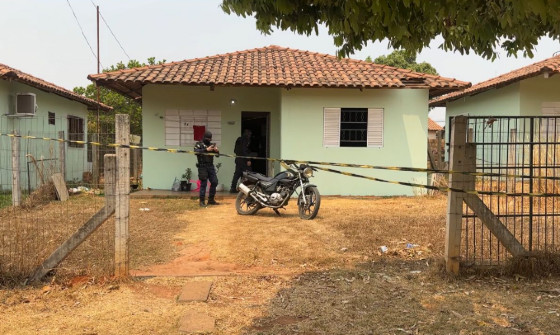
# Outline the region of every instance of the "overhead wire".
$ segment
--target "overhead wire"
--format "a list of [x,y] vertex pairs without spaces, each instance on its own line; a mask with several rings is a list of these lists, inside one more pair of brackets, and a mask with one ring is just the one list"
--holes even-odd
[[[131,58],[125,50],[124,48],[112,30],[108,23],[105,19],[101,11],[99,13],[102,19],[102,20],[117,43],[121,49],[128,59],[130,62]],[[97,5],[92,1],[94,0],[90,0],[92,4],[96,9],[97,7]]]
[[89,47],[92,54],[97,61],[97,56],[87,38],[74,10],[69,0],[66,0],[68,5],[69,6],[82,34],[86,42]]

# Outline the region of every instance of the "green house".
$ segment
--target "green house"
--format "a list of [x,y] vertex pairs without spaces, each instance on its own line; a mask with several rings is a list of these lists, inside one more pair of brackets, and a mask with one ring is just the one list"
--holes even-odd
[[[251,150],[255,156],[299,160],[425,168],[427,159],[428,115],[428,102],[430,98],[468,87],[469,83],[351,59],[342,59],[329,55],[274,46],[260,48],[140,68],[90,75],[88,79],[141,102],[143,111],[143,146],[192,150],[196,135],[201,129],[213,131],[213,138],[222,153],[233,154],[235,141],[245,128],[252,130]],[[143,186],[155,189],[170,189],[175,178],[179,178],[187,167],[191,167],[196,174],[195,155],[153,151],[146,151],[143,156]],[[406,186],[372,181],[319,171],[311,181],[319,186],[322,195],[413,195],[416,191]],[[426,184],[426,173],[348,168],[334,168],[386,180]],[[232,158],[220,157],[214,161],[222,164],[218,174],[219,181],[228,189],[234,172],[234,162]],[[279,172],[281,167],[277,161],[254,160],[254,170],[269,175]]]
[[[12,189],[12,155],[11,138],[6,136],[15,132],[20,135],[40,137],[57,138],[62,134],[65,139],[87,140],[87,118],[89,109],[105,112],[112,111],[111,107],[96,102],[56,85],[0,63],[0,133],[5,134],[0,137],[0,191]],[[19,160],[19,175],[21,188],[33,190],[40,182],[40,176],[46,179],[53,173],[64,172],[66,180],[81,180],[85,171],[91,171],[87,158],[87,148],[84,144],[65,143],[65,160],[60,159],[60,147],[59,142],[44,140],[20,139],[19,144],[20,155]]]
[[560,116],[560,76],[555,75],[560,72],[560,55],[518,69],[480,83],[469,88],[432,99],[429,103],[431,107],[446,107],[446,120],[458,115],[485,116]]

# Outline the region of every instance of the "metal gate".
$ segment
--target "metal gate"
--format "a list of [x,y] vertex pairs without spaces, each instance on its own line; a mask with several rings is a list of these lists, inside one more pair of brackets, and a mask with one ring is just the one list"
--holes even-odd
[[[476,117],[468,116],[466,143],[474,144],[475,162],[471,164],[479,175],[474,178],[474,189],[478,192],[489,192],[478,196],[494,216],[500,221],[527,252],[539,251],[558,252],[560,244],[560,168],[560,118],[549,117]],[[504,244],[496,238],[473,210],[463,203],[461,250],[461,261],[467,264],[482,265],[500,265],[512,256]]]

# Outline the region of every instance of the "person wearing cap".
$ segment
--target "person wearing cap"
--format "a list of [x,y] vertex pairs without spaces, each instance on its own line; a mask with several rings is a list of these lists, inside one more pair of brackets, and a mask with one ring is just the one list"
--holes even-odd
[[[199,203],[201,207],[205,207],[208,205],[219,205],[215,200],[216,188],[218,184],[218,180],[213,162],[215,153],[216,157],[219,153],[218,147],[213,143],[211,143],[212,139],[212,134],[210,131],[206,131],[203,136],[203,139],[195,144],[194,149],[196,153],[198,162],[197,166],[198,170],[198,176],[201,181],[199,195]],[[205,196],[208,181],[210,181],[210,187],[209,191],[208,202],[205,204]]]

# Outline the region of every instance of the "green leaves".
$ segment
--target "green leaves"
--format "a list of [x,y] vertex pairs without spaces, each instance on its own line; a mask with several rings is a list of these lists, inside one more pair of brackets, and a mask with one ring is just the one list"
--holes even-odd
[[347,56],[362,48],[367,43],[387,39],[391,47],[416,53],[427,47],[436,36],[441,35],[444,40],[440,48],[465,53],[473,52],[489,59],[494,59],[498,48],[506,50],[510,56],[520,51],[527,55],[531,55],[538,39],[547,36],[558,39],[560,35],[560,1],[552,0],[532,0],[528,1],[508,0],[316,0],[309,1],[303,0],[223,0],[221,7],[228,14],[236,14],[244,17],[250,15],[255,16],[258,29],[265,33],[270,33],[275,28],[292,31],[308,35],[318,31],[318,25],[322,24],[326,25],[335,45],[340,48],[338,52],[341,57]]
[[[110,127],[106,131],[111,132],[114,126],[114,114],[123,114],[130,114],[130,130],[131,134],[142,134],[142,113],[141,106],[133,100],[101,86],[99,90],[99,96],[101,102],[114,108],[113,114],[102,113],[99,118],[101,124],[107,125],[102,128]],[[154,56],[147,59],[148,63],[142,63],[136,60],[130,60],[126,65],[120,62],[103,70],[103,72],[107,72],[159,64],[164,64],[166,60],[156,61]],[[97,88],[93,83],[85,87],[76,87],[72,90],[76,93],[97,101]],[[90,112],[88,127],[88,132],[95,132],[97,128],[97,112]]]
[[[416,55],[406,51],[402,50],[397,50],[386,56],[381,56],[375,59],[373,63],[386,65],[399,68],[408,69],[417,72],[430,74],[434,75],[438,75],[436,69],[430,64],[425,62],[419,63],[416,62]],[[367,58],[371,61],[370,57]]]

